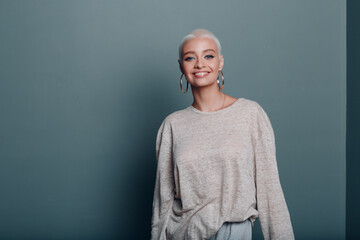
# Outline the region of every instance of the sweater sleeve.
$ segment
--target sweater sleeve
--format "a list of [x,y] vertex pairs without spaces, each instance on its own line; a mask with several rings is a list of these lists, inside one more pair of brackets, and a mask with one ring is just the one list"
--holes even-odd
[[168,123],[164,120],[161,125],[158,131],[156,141],[156,155],[157,165],[155,185],[153,200],[151,227],[151,240],[160,240],[166,239],[166,229],[169,216],[170,212],[171,212],[174,199],[174,181],[173,170],[172,147],[172,142],[171,131],[169,128]]
[[276,152],[274,132],[270,121],[266,113],[260,105],[257,105],[258,109],[257,120],[257,127],[255,151],[255,165],[256,187],[257,208],[259,215],[260,223],[263,234],[265,240],[290,240],[295,239],[289,213],[282,189],[280,182],[276,158]]

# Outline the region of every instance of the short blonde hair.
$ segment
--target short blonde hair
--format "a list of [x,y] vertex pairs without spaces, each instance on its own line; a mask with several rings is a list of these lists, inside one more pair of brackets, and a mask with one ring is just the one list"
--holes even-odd
[[215,43],[216,43],[219,55],[219,59],[222,56],[221,51],[221,46],[220,42],[216,36],[211,32],[205,29],[196,29],[192,31],[184,37],[179,46],[179,59],[182,64],[182,50],[184,43],[190,39],[203,37],[212,39]]

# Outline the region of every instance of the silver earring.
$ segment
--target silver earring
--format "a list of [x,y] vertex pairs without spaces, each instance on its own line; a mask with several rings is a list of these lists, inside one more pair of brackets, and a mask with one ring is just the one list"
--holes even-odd
[[219,75],[217,79],[217,83],[218,85],[220,90],[223,90],[224,86],[224,76],[222,72],[223,71],[218,71],[221,73],[222,77],[222,87],[220,87],[219,80]]
[[186,94],[185,93],[187,92],[188,88],[188,84],[189,84],[187,80],[186,83],[187,81],[186,91],[185,92],[183,91],[182,82],[182,78],[184,74],[182,74],[180,78],[180,86],[182,93]]

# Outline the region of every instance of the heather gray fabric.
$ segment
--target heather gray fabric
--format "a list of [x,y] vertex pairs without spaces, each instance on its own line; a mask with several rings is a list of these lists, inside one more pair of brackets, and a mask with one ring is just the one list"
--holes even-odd
[[156,146],[157,169],[153,200],[152,231],[152,239],[200,240],[207,239],[214,235],[224,222],[240,222],[250,218],[253,227],[255,219],[259,217],[264,239],[289,240],[294,239],[293,231],[289,213],[280,182],[277,165],[274,133],[269,118],[261,106],[256,101],[240,98],[231,105],[223,109],[213,112],[203,112],[191,106],[168,115],[163,121],[157,133]]
[[252,226],[251,221],[248,219],[242,222],[224,222],[223,224],[216,234],[208,240],[251,240],[252,238]]

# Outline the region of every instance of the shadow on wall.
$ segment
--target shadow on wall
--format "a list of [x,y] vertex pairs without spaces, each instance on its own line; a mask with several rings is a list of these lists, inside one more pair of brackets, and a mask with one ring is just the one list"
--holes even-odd
[[113,221],[119,225],[114,227],[114,230],[120,228],[120,237],[123,239],[150,239],[153,193],[155,185],[156,169],[156,157],[155,148],[157,131],[160,126],[161,122],[169,112],[169,106],[175,106],[173,97],[167,89],[168,84],[164,85],[163,83],[174,78],[169,74],[160,75],[160,68],[159,71],[140,71],[138,76],[132,73],[124,74],[127,76],[135,76],[126,82],[132,82],[130,90],[131,99],[128,103],[128,111],[123,115],[124,124],[123,126],[127,141],[122,147],[126,153],[121,153],[128,158],[118,160],[126,162],[126,170],[122,169],[118,171],[127,176],[121,177],[121,191],[117,197],[122,204],[119,209],[118,217],[118,221]]

